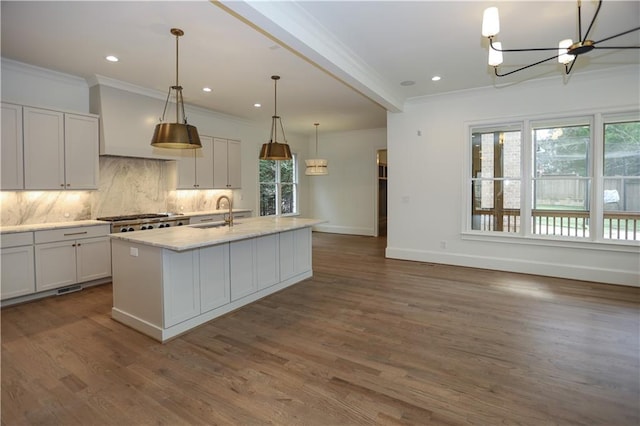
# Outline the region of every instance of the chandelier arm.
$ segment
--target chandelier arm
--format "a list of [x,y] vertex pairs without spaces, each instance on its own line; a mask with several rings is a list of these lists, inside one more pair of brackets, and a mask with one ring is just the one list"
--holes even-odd
[[577,61],[577,58],[572,61],[571,60],[571,65],[564,64],[565,66],[565,75],[571,74],[570,73],[573,67]]
[[557,51],[559,47],[537,48],[531,48],[509,49],[501,49],[494,47],[492,40],[493,40],[493,37],[489,37],[489,40],[491,48],[496,51],[501,52],[516,52],[537,51]]
[[185,110],[183,95],[181,87],[179,90],[180,103],[182,111],[183,121],[184,124],[187,124],[187,118]]
[[[602,5],[602,0],[599,0],[598,5],[590,24],[584,36],[583,38],[580,33],[579,34],[581,42],[584,43],[588,38],[590,32],[599,13],[600,9]],[[578,7],[580,11],[580,1]],[[580,17],[579,19],[579,24],[580,22]]]
[[523,67],[517,69],[503,74],[499,74],[498,71],[498,67],[496,66],[494,67],[495,75],[499,77],[502,77],[510,75],[522,70],[527,69],[542,63],[558,58],[559,55],[555,55],[551,57],[550,57]]
[[[611,39],[613,39],[632,32],[639,31],[640,27],[636,27],[636,28],[631,29],[615,35],[611,36],[595,42],[593,44],[595,45]],[[638,48],[638,46],[631,46],[631,48]],[[598,48],[604,48],[606,47],[602,47],[598,46]]]

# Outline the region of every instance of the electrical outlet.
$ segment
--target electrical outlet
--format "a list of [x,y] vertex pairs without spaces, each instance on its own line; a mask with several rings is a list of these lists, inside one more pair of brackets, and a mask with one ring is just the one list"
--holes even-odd
[[443,240],[441,241],[440,242],[440,248],[442,249],[446,249],[447,247],[447,241]]
[[134,247],[130,247],[130,255],[134,257],[138,257],[138,248]]

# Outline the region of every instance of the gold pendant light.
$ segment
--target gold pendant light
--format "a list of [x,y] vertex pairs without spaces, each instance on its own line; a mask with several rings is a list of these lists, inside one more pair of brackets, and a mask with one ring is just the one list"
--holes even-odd
[[[275,75],[270,78],[274,81],[274,114],[272,117],[272,121],[270,137],[270,141],[262,145],[259,159],[264,160],[289,160],[293,158],[289,146],[286,142],[286,138],[285,136],[281,118],[277,114],[277,82],[280,78],[280,76]],[[277,132],[278,122],[280,127],[284,143],[279,143],[277,140]]]
[[[176,82],[175,86],[171,86],[168,93],[160,123],[156,125],[154,133],[151,141],[151,145],[159,148],[182,149],[186,148],[190,149],[202,147],[196,127],[188,124],[184,108],[184,104],[182,92],[182,88],[179,84],[178,77],[178,40],[184,33],[181,29],[173,28],[170,31],[172,35],[176,36]],[[165,115],[172,89],[176,91],[176,123],[164,123]],[[182,113],[183,121],[180,123],[180,112]]]
[[328,175],[328,160],[318,158],[318,129],[319,123],[313,123],[316,128],[316,139],[315,152],[316,158],[305,160],[306,169],[304,174],[310,176],[315,176]]

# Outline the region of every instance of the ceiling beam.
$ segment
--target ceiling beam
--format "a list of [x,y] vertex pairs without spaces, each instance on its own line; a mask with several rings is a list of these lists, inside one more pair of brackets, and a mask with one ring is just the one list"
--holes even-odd
[[295,1],[280,1],[274,2],[226,0],[212,0],[212,3],[222,8],[299,56],[391,112],[401,112],[405,101],[398,88],[392,87],[370,66],[321,25],[317,20]]

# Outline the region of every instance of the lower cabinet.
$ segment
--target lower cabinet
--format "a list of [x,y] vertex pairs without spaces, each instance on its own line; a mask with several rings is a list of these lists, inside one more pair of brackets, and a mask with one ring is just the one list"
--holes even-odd
[[164,289],[163,296],[164,304],[164,327],[170,327],[226,304],[230,302],[229,259],[229,244],[223,244],[184,252],[163,251],[163,271]]
[[36,244],[35,248],[36,270],[36,291],[42,291],[106,277],[111,276],[110,242],[108,236],[69,241],[64,241],[42,244]]
[[30,294],[35,292],[34,259],[33,236],[32,232],[21,233],[2,235],[1,264],[1,278],[0,276],[1,290],[0,295],[2,300]]
[[280,282],[279,265],[279,234],[273,234],[230,243],[231,257],[230,267],[231,271],[231,300],[234,301]]
[[[183,251],[178,251],[117,239],[112,240],[114,274],[113,279],[114,302],[112,312],[113,318],[160,341],[165,341],[196,326],[312,276],[311,263],[311,228],[307,227],[299,230],[280,232]],[[293,260],[285,260],[282,256],[292,256]],[[284,267],[286,279],[281,273]]]

